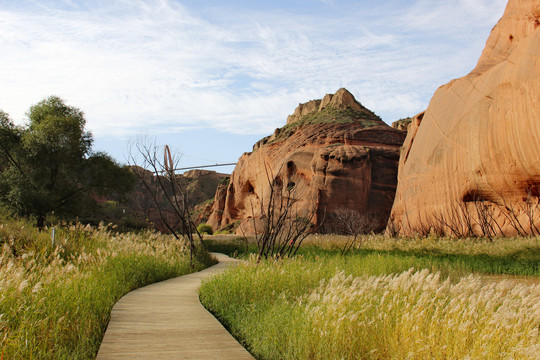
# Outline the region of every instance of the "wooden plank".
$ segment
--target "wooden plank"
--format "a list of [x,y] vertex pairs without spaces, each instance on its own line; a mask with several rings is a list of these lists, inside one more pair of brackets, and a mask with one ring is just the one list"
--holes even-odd
[[131,292],[118,301],[113,308],[110,321],[97,356],[97,360],[116,359],[229,359],[240,360],[254,359],[201,304],[198,295],[198,290],[202,279],[222,271],[236,260],[221,254],[214,254],[220,262],[216,265],[203,271],[153,284]]

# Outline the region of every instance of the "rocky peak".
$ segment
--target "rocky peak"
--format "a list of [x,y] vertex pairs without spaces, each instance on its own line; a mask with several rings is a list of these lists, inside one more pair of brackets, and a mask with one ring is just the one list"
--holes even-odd
[[344,88],[340,88],[334,95],[330,94],[325,95],[322,101],[320,106],[319,111],[323,109],[327,106],[330,106],[340,108],[345,108],[349,107],[353,110],[360,111],[366,110],[355,98],[349,91]]
[[348,90],[341,88],[334,94],[327,94],[321,99],[314,100],[301,104],[297,107],[292,115],[288,116],[286,126],[276,129],[273,134],[262,139],[254,145],[253,150],[259,149],[262,145],[269,144],[284,140],[291,136],[301,129],[314,125],[327,124],[353,124],[358,128],[367,128],[380,126],[389,127],[377,115],[360,104]]
[[305,116],[312,113],[321,111],[327,107],[331,107],[339,109],[345,109],[349,108],[355,111],[366,111],[367,109],[360,104],[349,91],[344,88],[340,88],[335,94],[326,94],[323,99],[312,100],[306,103],[299,104],[292,115],[289,115],[287,119],[287,124],[300,120]]

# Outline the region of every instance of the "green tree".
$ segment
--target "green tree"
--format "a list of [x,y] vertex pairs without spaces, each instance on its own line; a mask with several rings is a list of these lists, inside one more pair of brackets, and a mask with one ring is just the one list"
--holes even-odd
[[35,216],[39,228],[43,228],[46,217],[53,212],[57,217],[70,218],[81,215],[95,207],[95,199],[99,196],[110,194],[120,195],[125,193],[132,187],[133,175],[127,167],[122,167],[113,161],[111,157],[103,153],[93,153],[91,149],[93,139],[91,133],[84,129],[86,123],[83,112],[74,107],[66,105],[62,99],[52,96],[29,108],[27,115],[28,121],[27,126],[16,126],[5,112],[0,112],[0,202],[21,216]]

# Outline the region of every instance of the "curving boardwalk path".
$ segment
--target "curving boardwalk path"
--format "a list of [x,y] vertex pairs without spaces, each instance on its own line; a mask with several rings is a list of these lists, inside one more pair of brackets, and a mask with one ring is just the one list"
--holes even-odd
[[120,299],[113,308],[110,321],[97,356],[97,360],[114,359],[221,359],[241,360],[253,358],[199,302],[198,289],[202,279],[222,271],[236,260],[221,254],[214,254],[220,262],[216,265],[200,272],[175,278],[154,284],[132,291]]

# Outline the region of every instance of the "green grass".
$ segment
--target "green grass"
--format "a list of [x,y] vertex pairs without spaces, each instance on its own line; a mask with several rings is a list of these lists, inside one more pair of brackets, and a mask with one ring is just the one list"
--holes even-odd
[[131,290],[148,284],[204,268],[212,261],[206,256],[201,256],[191,268],[186,244],[171,237],[150,232],[118,234],[105,227],[97,229],[78,225],[58,228],[56,234],[56,246],[52,248],[50,230],[39,232],[23,221],[4,219],[0,227],[0,241],[2,248],[0,255],[0,332],[1,356],[5,359],[87,359],[95,357],[107,325],[112,307],[118,299]]
[[227,236],[225,239],[222,234],[218,234],[213,237],[205,237],[204,242],[208,251],[222,253],[231,257],[238,258],[245,258],[249,254],[253,254],[257,252],[256,244],[251,243],[248,239],[241,237]]
[[315,111],[302,117],[298,122],[305,124],[330,123],[348,123],[354,121],[360,121],[365,127],[381,125],[380,119],[369,111],[360,111],[354,110],[348,107],[344,109],[328,106],[320,111]]
[[[315,235],[307,238],[304,245],[299,249],[298,254],[303,255],[309,260],[318,257],[328,259],[340,259],[340,266],[345,266],[349,263],[355,266],[355,261],[370,262],[370,266],[393,266],[392,272],[407,270],[411,267],[441,272],[445,276],[452,276],[456,278],[470,273],[514,275],[519,276],[540,276],[540,238],[500,238],[493,241],[485,239],[466,239],[458,240],[450,238],[433,239],[427,238],[399,239],[391,239],[376,235],[367,235],[362,238],[359,245],[351,250],[350,254],[344,257],[338,256],[347,239],[347,236],[325,235]],[[257,248],[252,239],[239,238],[221,239],[215,240],[211,238],[204,240],[210,251],[220,252],[235,257],[245,258],[257,252]]]
[[[364,240],[363,245],[346,256],[338,256],[343,237],[310,237],[299,257],[277,261],[270,259],[257,264],[253,255],[244,256],[247,262],[203,283],[200,292],[202,301],[258,359],[460,359],[468,357],[478,359],[533,359],[540,346],[540,285],[498,284],[486,283],[480,274],[506,274],[539,276],[540,239],[499,239],[493,242],[473,239],[387,239],[372,235]],[[220,245],[230,253],[234,253],[234,241]],[[242,253],[241,241],[236,241],[238,254]],[[468,277],[472,273],[479,273],[477,277]]]

